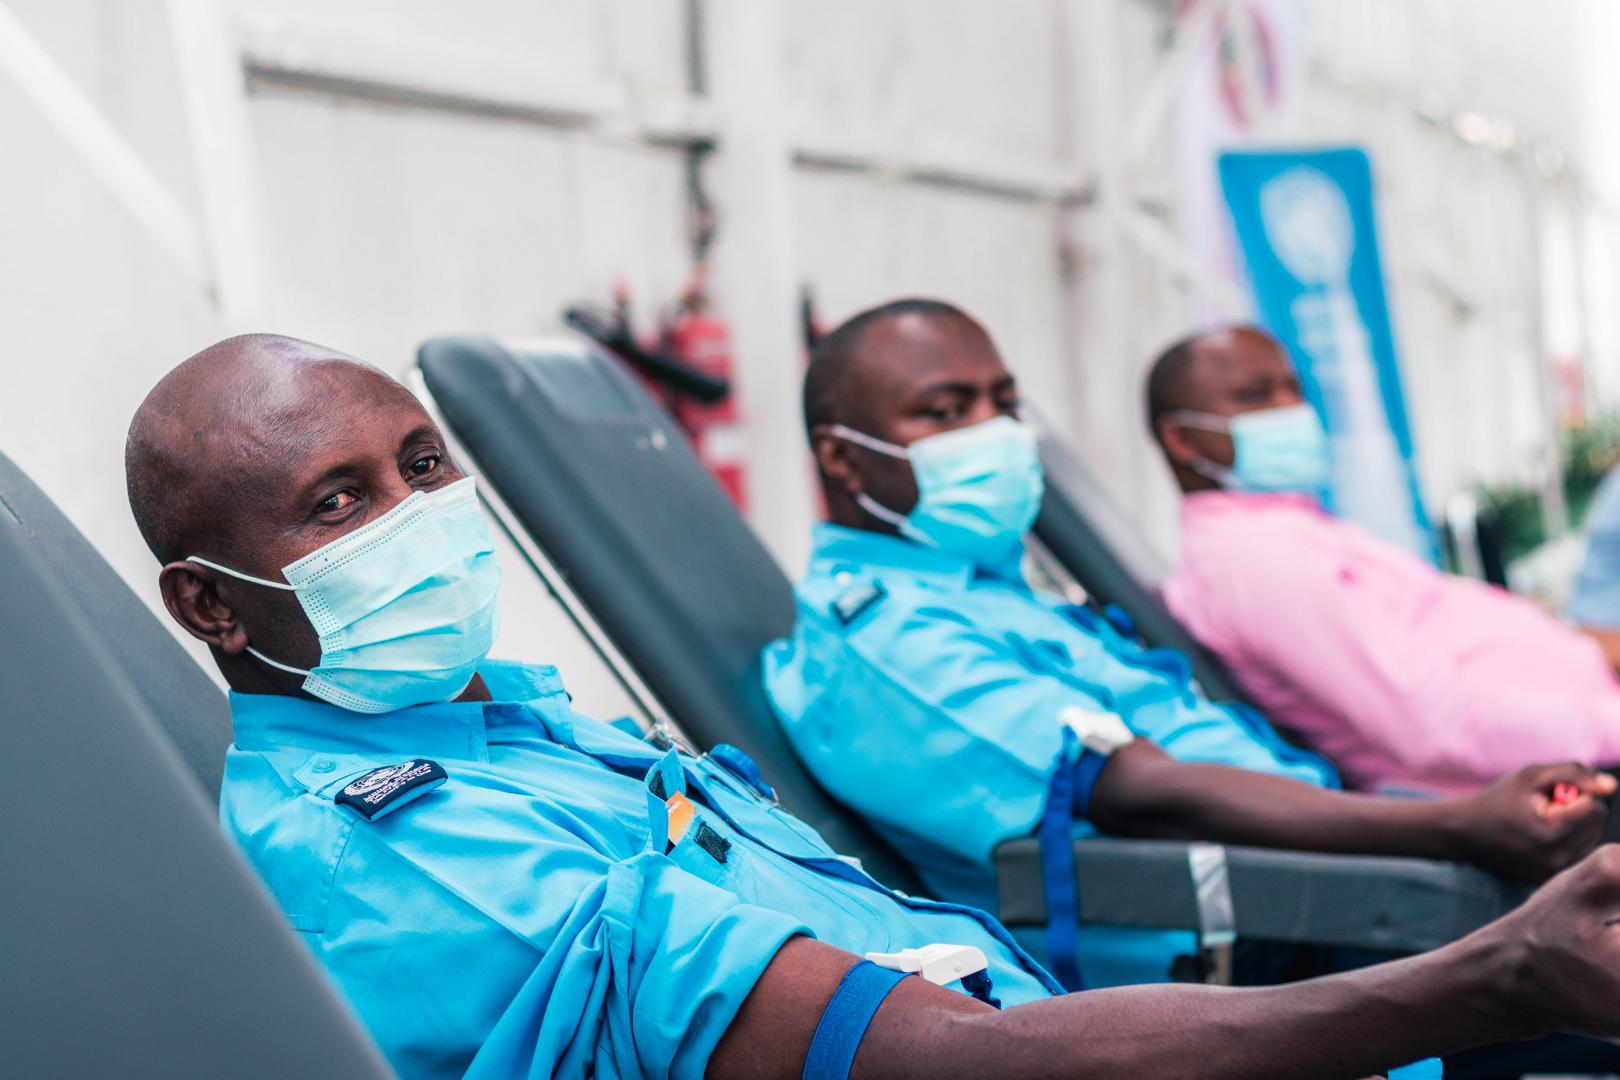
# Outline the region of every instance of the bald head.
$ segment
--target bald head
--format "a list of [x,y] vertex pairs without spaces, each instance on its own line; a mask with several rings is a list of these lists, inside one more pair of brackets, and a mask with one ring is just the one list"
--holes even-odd
[[1280,344],[1262,328],[1244,324],[1189,336],[1167,347],[1156,360],[1148,377],[1146,394],[1149,426],[1156,432],[1161,418],[1177,410],[1203,411],[1224,415],[1249,410],[1230,406],[1271,407],[1279,383],[1290,383],[1296,401],[1299,387],[1290,360]]
[[233,337],[208,347],[180,364],[157,384],[136,412],[128,434],[124,459],[131,509],[145,541],[160,561],[167,562],[206,551],[218,558],[233,558],[237,522],[263,503],[264,488],[289,461],[312,443],[340,432],[349,410],[380,399],[410,398],[407,391],[379,371],[334,350],[288,337],[258,334]]
[[1202,490],[1216,485],[1193,465],[1199,458],[1223,467],[1232,465],[1234,454],[1229,435],[1179,423],[1176,415],[1184,411],[1226,418],[1253,411],[1298,404],[1303,400],[1299,378],[1285,349],[1268,333],[1258,326],[1242,325],[1192,335],[1169,346],[1156,360],[1147,378],[1146,395],[1148,425],[1184,491]]
[[988,344],[988,337],[978,323],[960,309],[942,301],[920,298],[903,298],[855,314],[818,341],[811,354],[803,389],[803,410],[807,436],[824,425],[839,423],[863,429],[869,420],[864,409],[867,388],[875,378],[880,379],[898,362],[894,353],[896,340],[946,332],[973,335]]
[[910,463],[856,444],[828,429],[836,423],[887,443],[905,446],[923,438],[1017,412],[1018,386],[984,328],[959,308],[936,300],[902,299],[865,311],[848,320],[818,343],[807,371],[804,392],[805,423],[818,465],[829,516],[838,523],[867,530],[893,532],[893,525],[876,518],[861,504],[864,497],[902,515],[915,505],[918,495]]
[[297,595],[259,583],[285,581],[283,569],[384,515],[414,493],[435,491],[462,478],[430,416],[412,394],[388,375],[331,349],[287,337],[256,335],[226,339],[183,362],[158,383],[133,417],[125,452],[130,503],[143,537],[162,563],[158,584],[168,611],[184,629],[209,646],[228,683],[242,693],[302,694],[302,676],[260,660],[249,648],[298,669],[311,669],[323,656],[318,636]]

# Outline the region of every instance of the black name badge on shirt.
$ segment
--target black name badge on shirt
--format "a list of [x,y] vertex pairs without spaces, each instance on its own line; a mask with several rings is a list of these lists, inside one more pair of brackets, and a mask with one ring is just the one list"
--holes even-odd
[[447,772],[436,762],[423,758],[373,770],[360,776],[344,787],[334,801],[347,806],[368,820],[373,820],[442,785],[447,780]]

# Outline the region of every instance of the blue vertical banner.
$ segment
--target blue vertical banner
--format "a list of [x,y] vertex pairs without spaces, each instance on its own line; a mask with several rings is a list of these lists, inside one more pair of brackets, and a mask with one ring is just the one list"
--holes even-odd
[[1413,465],[1414,447],[1407,416],[1377,240],[1372,172],[1367,154],[1358,147],[1301,152],[1232,152],[1220,154],[1217,169],[1260,320],[1288,349],[1298,369],[1306,395],[1325,421],[1335,468],[1328,502],[1335,512],[1432,561],[1438,556]]

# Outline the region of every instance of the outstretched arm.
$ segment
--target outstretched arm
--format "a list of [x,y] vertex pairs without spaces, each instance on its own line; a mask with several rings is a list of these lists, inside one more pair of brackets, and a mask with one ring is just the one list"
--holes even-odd
[[[1511,877],[1539,881],[1586,854],[1598,841],[1606,813],[1600,797],[1615,793],[1615,779],[1574,764],[1528,767],[1475,795],[1445,800],[1400,799],[1324,790],[1283,778],[1220,766],[1177,761],[1142,739],[1116,752],[1100,774],[1092,793],[1089,817],[1102,830],[1124,836],[1208,840],[1296,850],[1466,860]],[[1552,792],[1558,783],[1574,785],[1574,801],[1555,803]]]
[[[1620,1029],[1620,848],[1610,846],[1557,879],[1517,912],[1450,946],[1412,959],[1277,988],[1235,989],[1200,986],[1150,986],[1084,992],[998,1011],[916,978],[904,980],[880,1007],[855,1059],[853,1077],[1016,1078],[1145,1076],[1210,1080],[1309,1080],[1362,1077],[1414,1060],[1478,1045],[1561,1030],[1602,1036],[1620,1033]],[[709,1062],[710,1077],[798,1077],[821,1011],[855,957],[806,938],[788,941],[754,988]]]

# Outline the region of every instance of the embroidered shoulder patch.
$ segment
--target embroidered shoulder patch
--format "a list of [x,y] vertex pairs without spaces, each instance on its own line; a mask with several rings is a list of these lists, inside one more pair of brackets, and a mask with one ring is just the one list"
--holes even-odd
[[842,624],[847,626],[883,599],[887,594],[881,583],[875,582],[862,583],[845,590],[832,604],[833,612]]
[[436,762],[424,759],[414,759],[402,763],[373,770],[360,776],[343,788],[335,798],[335,802],[347,806],[369,821],[379,818],[410,801],[444,784],[448,773]]

